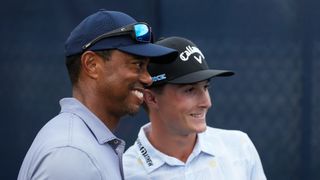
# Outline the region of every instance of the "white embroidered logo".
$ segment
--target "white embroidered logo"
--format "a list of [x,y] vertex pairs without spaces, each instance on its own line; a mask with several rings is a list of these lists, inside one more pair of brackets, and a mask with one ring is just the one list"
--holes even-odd
[[152,77],[153,82],[161,81],[162,80],[166,79],[166,74],[162,74]]
[[184,61],[187,61],[192,54],[197,53],[200,55],[198,56],[194,55],[193,57],[201,64],[202,63],[202,59],[204,59],[205,58],[201,51],[196,47],[191,47],[189,44],[186,48],[186,51],[182,52],[180,55],[180,59]]

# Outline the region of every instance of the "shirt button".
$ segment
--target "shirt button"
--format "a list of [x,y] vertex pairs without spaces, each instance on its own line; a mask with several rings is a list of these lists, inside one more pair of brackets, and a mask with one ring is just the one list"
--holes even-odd
[[118,140],[114,140],[114,144],[119,144],[119,141]]

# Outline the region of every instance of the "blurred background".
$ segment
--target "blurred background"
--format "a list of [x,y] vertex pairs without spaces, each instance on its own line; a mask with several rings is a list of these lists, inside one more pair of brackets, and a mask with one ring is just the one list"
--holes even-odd
[[[204,0],[200,1],[182,0],[141,0],[131,1],[127,0],[117,1],[95,0],[57,0],[53,1],[33,0],[12,0],[1,2],[0,20],[1,54],[0,64],[1,82],[0,95],[2,103],[0,105],[1,112],[0,141],[1,168],[0,179],[16,179],[20,166],[27,151],[40,128],[60,111],[58,102],[61,98],[71,96],[71,86],[64,63],[64,42],[73,28],[84,18],[101,8],[122,11],[141,21],[145,21],[152,25],[156,38],[175,35],[188,38],[198,45],[212,68],[235,70],[236,75],[229,78],[217,78],[212,81],[213,86],[210,90],[213,103],[213,107],[208,114],[207,121],[210,126],[227,129],[236,129],[244,131],[250,136],[260,155],[266,175],[271,180],[320,180],[320,140],[318,132],[320,128],[320,38],[319,9],[320,1],[314,0]],[[133,144],[140,127],[149,121],[142,109],[135,117],[124,117],[115,133],[127,142],[127,147]]]

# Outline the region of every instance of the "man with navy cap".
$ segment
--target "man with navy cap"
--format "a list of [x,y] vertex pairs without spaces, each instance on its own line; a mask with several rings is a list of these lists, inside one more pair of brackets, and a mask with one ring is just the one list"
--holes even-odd
[[214,179],[221,180],[264,180],[266,179],[259,156],[252,142],[246,134],[240,131],[226,130],[209,127],[206,124],[206,114],[211,105],[210,95],[208,90],[211,78],[219,76],[230,76],[234,74],[232,71],[210,69],[207,64],[204,55],[196,45],[189,40],[179,37],[171,37],[158,41],[156,44],[175,49],[180,53],[174,62],[167,64],[156,64],[150,63],[148,69],[154,81],[152,85],[144,91],[144,107],[148,114],[150,122],[141,128],[136,141],[125,153],[123,159],[125,178],[129,180],[141,180],[145,179],[164,180],[162,179],[171,180],[193,179],[202,180]]
[[169,61],[175,59],[177,52],[172,49],[153,44],[151,28],[146,23],[138,22],[128,15],[121,12],[101,10],[84,19],[71,33],[65,44],[66,64],[72,85],[72,98],[64,98],[60,101],[61,112],[44,126],[36,136],[24,160],[18,176],[19,180],[39,179],[62,180],[88,180],[123,179],[122,162],[122,156],[125,144],[112,133],[119,121],[124,115],[136,113],[143,101],[143,93],[144,87],[152,83],[151,77],[147,70],[148,62],[160,62],[164,59]]

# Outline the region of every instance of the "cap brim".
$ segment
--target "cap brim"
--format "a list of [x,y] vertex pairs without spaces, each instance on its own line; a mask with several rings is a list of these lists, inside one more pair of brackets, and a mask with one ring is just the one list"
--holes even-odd
[[184,84],[193,83],[209,79],[213,77],[222,76],[230,76],[234,75],[234,72],[225,70],[217,70],[210,69],[206,70],[203,70],[188,74],[180,77],[173,80],[168,80],[167,83],[180,84]]
[[140,43],[142,44],[137,44],[126,46],[121,47],[117,47],[117,49],[122,51],[128,53],[139,56],[149,57],[150,58],[150,62],[155,63],[166,63],[174,61],[178,55],[178,53],[176,50],[158,45],[150,43]]

